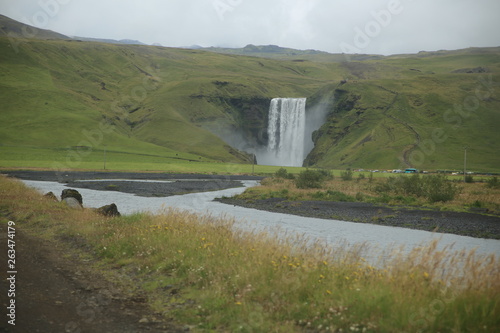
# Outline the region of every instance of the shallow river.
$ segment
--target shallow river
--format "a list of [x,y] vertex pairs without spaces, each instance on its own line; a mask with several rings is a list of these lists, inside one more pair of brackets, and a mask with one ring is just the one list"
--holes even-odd
[[[397,246],[404,245],[407,250],[431,241],[435,239],[440,239],[439,243],[440,247],[452,244],[454,250],[469,249],[476,249],[477,253],[489,254],[494,253],[500,256],[500,240],[475,238],[450,234],[433,233],[424,231],[368,224],[304,217],[263,211],[229,205],[212,201],[216,197],[230,196],[243,192],[245,188],[236,188],[210,192],[198,193],[166,197],[143,197],[130,194],[112,191],[100,191],[78,188],[83,197],[84,206],[95,208],[111,203],[115,203],[122,214],[129,214],[142,211],[157,213],[169,207],[174,207],[200,213],[208,213],[214,216],[224,215],[237,218],[237,227],[247,230],[279,229],[278,233],[296,233],[334,245],[344,243],[351,245],[366,242],[372,249],[385,249],[391,246]],[[68,188],[63,184],[54,182],[22,180],[24,183],[44,193],[51,191],[59,195],[63,189]],[[242,181],[246,187],[258,185],[256,181]]]

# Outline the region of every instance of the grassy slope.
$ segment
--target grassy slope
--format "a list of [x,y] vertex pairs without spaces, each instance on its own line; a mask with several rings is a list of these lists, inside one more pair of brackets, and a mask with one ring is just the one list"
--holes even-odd
[[[0,116],[2,166],[32,166],[49,167],[54,160],[69,167],[97,168],[102,164],[104,145],[109,152],[108,162],[136,163],[151,163],[161,169],[181,161],[245,162],[249,158],[232,148],[209,130],[218,132],[220,128],[236,128],[248,120],[230,103],[234,100],[270,99],[274,97],[310,97],[319,91],[329,93],[337,87],[336,109],[319,133],[317,145],[309,161],[316,166],[332,168],[358,167],[369,168],[397,168],[417,163],[419,168],[438,169],[459,169],[462,164],[463,146],[469,145],[470,169],[489,171],[497,169],[500,159],[496,147],[500,134],[495,127],[500,121],[497,80],[500,69],[499,49],[470,49],[461,51],[399,56],[355,62],[341,63],[326,59],[324,54],[319,55],[323,61],[289,61],[213,53],[204,51],[128,45],[124,46],[86,42],[25,40],[17,45],[19,52],[13,51],[8,39],[0,38],[0,96],[3,106]],[[448,114],[447,121],[442,116],[454,105],[474,96],[478,86],[484,96],[475,112],[467,117]],[[97,143],[90,142],[92,152],[74,159],[75,146],[89,145],[84,130],[93,133]],[[492,73],[472,74],[453,74],[454,69],[486,66]],[[435,129],[441,129],[448,138],[427,149]],[[100,139],[97,127],[100,121],[115,128]],[[488,91],[478,80],[492,81]],[[341,103],[352,100],[350,109]],[[341,79],[349,79],[346,84],[338,86]]]
[[[410,166],[431,169],[447,168],[460,170],[463,166],[463,146],[469,146],[469,169],[488,171],[497,170],[500,159],[496,143],[500,138],[500,132],[494,129],[500,122],[497,80],[500,69],[500,56],[497,50],[469,50],[425,57],[395,57],[380,61],[353,62],[344,65],[350,70],[349,81],[338,89],[343,89],[338,102],[344,101],[324,126],[314,154],[320,154],[317,165],[341,168],[349,167],[362,168],[402,168]],[[458,69],[480,67],[487,67],[492,73],[463,74],[450,72]],[[462,105],[463,114],[453,111],[455,105]],[[474,105],[473,112],[468,112],[463,105]],[[353,101],[354,107],[346,107],[346,101]],[[478,89],[482,98],[477,100],[476,93]],[[435,130],[442,132],[436,140]]]
[[[269,60],[215,54],[207,52],[152,47],[121,46],[83,42],[26,40],[18,44],[19,52],[14,52],[6,39],[0,39],[0,69],[1,81],[0,97],[4,106],[0,115],[2,161],[17,161],[24,166],[46,166],[47,162],[23,163],[23,150],[37,147],[45,150],[39,154],[47,156],[47,161],[57,160],[68,165],[57,152],[72,146],[89,145],[83,131],[98,132],[98,122],[103,121],[116,129],[91,146],[94,151],[102,152],[105,144],[109,151],[130,154],[131,161],[144,162],[144,154],[164,158],[181,156],[186,159],[232,162],[246,161],[247,157],[230,147],[215,135],[200,126],[206,121],[235,125],[234,116],[224,112],[223,105],[215,105],[209,100],[220,97],[263,96],[270,98],[277,96],[303,96],[311,93],[323,83],[313,76],[325,66],[311,63],[311,75],[302,74],[290,64]],[[212,82],[222,79],[229,84],[220,88]],[[14,156],[8,146],[16,146],[19,150]],[[204,96],[199,99],[192,95]]]

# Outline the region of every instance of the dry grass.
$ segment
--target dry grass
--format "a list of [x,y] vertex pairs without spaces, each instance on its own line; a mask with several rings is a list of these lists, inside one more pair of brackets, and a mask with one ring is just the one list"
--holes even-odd
[[[494,332],[500,329],[498,318],[500,311],[500,261],[493,255],[478,255],[473,252],[454,252],[451,248],[439,249],[436,241],[408,253],[397,249],[387,249],[376,263],[363,259],[373,250],[366,244],[351,246],[340,244],[334,248],[311,242],[303,237],[293,236],[278,239],[270,233],[251,233],[234,230],[232,219],[207,215],[202,216],[172,209],[158,215],[139,214],[111,219],[101,217],[88,210],[75,211],[42,198],[39,194],[17,182],[1,177],[0,196],[3,210],[8,210],[23,230],[53,238],[62,235],[84,238],[92,248],[103,269],[136,286],[146,293],[154,310],[196,327],[194,331],[261,332],[396,332],[437,331],[444,332],[479,331]],[[272,184],[275,191],[286,189],[286,183]]]

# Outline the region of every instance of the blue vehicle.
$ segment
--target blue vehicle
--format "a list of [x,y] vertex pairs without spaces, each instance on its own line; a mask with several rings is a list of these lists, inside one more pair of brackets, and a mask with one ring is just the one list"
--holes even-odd
[[407,168],[404,173],[418,173],[418,170],[414,168]]

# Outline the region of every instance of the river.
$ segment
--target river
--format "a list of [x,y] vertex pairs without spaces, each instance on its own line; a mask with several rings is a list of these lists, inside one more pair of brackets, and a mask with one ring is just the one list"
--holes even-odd
[[[476,238],[449,234],[435,233],[417,230],[360,223],[313,218],[263,211],[224,204],[212,200],[224,196],[228,197],[243,192],[248,187],[258,185],[257,181],[242,181],[245,187],[227,189],[223,190],[166,197],[144,197],[113,191],[101,191],[79,188],[78,191],[82,194],[85,207],[97,208],[106,204],[115,203],[122,214],[131,214],[135,212],[144,212],[159,213],[167,208],[172,207],[198,213],[220,216],[234,217],[237,221],[236,226],[245,230],[253,230],[257,231],[268,230],[288,235],[295,233],[305,236],[313,240],[318,240],[333,246],[340,244],[353,245],[363,243],[369,244],[371,249],[384,249],[402,246],[407,250],[427,243],[438,238],[440,247],[452,245],[454,250],[470,250],[475,249],[478,254],[492,254],[500,255],[500,240]],[[57,182],[24,180],[25,184],[38,190],[43,193],[51,191],[58,194],[67,187],[63,184]]]

